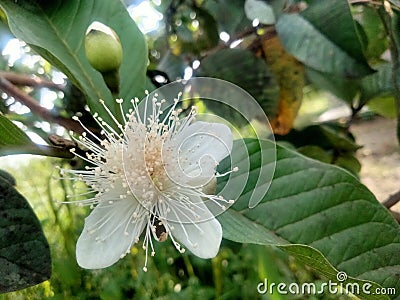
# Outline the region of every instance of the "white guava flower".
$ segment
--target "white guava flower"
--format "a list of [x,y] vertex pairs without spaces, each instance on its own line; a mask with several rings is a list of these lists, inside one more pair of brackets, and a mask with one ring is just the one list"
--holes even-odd
[[[166,100],[151,99],[147,96],[144,112],[139,111],[139,99],[132,100],[133,108],[124,116],[122,108],[122,100],[118,100],[125,124],[119,124],[102,101],[104,106],[122,133],[119,133],[95,114],[94,117],[102,129],[104,139],[100,139],[86,128],[79,118],[75,117],[87,131],[76,141],[87,150],[86,155],[79,155],[75,149],[71,149],[75,154],[93,165],[81,171],[63,169],[61,173],[72,173],[76,175],[75,180],[83,180],[96,194],[92,199],[73,201],[85,205],[90,205],[93,210],[85,220],[85,225],[76,245],[76,255],[78,264],[83,268],[96,269],[108,267],[126,255],[144,232],[143,248],[146,253],[146,260],[143,269],[147,270],[147,254],[155,255],[153,241],[161,242],[170,238],[177,250],[183,253],[186,248],[199,257],[204,258],[213,258],[218,252],[222,236],[221,225],[207,206],[205,201],[210,201],[222,210],[234,200],[225,200],[222,196],[214,195],[216,178],[227,175],[216,173],[216,167],[221,160],[230,154],[233,142],[231,130],[224,124],[195,121],[196,111],[194,107],[186,117],[180,118],[183,109],[177,109],[178,98],[167,112],[160,110]],[[212,195],[208,192],[213,184],[214,188]]]

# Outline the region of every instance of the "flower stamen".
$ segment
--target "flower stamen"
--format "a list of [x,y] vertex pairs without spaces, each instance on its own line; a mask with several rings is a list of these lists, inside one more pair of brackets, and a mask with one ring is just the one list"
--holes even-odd
[[[76,179],[82,180],[88,185],[89,189],[70,198],[83,197],[95,192],[95,196],[88,199],[64,202],[90,206],[93,210],[85,222],[85,228],[77,243],[77,258],[80,265],[86,268],[100,268],[110,265],[130,252],[132,245],[138,242],[140,235],[144,235],[142,247],[145,251],[145,260],[143,270],[147,271],[148,255],[155,256],[153,240],[164,243],[169,237],[174,246],[182,254],[185,250],[181,243],[199,257],[208,258],[216,255],[222,238],[222,230],[219,223],[206,205],[208,199],[224,210],[234,200],[226,200],[222,196],[205,193],[203,187],[215,178],[225,176],[238,170],[235,166],[231,171],[220,174],[214,171],[218,164],[232,149],[232,134],[228,127],[222,124],[199,122],[193,122],[199,110],[193,106],[187,116],[181,118],[182,109],[178,107],[182,93],[175,99],[168,109],[165,110],[166,100],[157,100],[158,94],[151,96],[146,90],[146,96],[142,103],[136,98],[131,101],[133,107],[125,115],[122,99],[116,99],[122,119],[122,125],[102,99],[100,102],[114,124],[108,124],[96,112],[93,116],[101,131],[102,139],[83,125],[79,117],[73,117],[87,131],[78,138],[73,138],[80,148],[87,149],[84,155],[76,148],[72,148],[71,152],[91,165],[82,170],[60,170],[62,174],[78,175]],[[200,161],[204,156],[213,158]],[[215,145],[216,141],[222,145]]]

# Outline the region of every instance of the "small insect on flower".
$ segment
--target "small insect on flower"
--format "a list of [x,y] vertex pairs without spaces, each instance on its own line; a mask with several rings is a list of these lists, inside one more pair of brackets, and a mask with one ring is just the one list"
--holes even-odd
[[[117,99],[123,118],[123,124],[119,123],[102,101],[101,102],[121,132],[116,131],[113,126],[105,122],[96,113],[94,116],[102,131],[103,140],[88,130],[79,118],[74,117],[87,131],[75,141],[82,147],[88,149],[86,156],[78,154],[73,148],[71,151],[92,165],[83,170],[75,170],[61,169],[62,174],[69,173],[73,174],[72,180],[83,180],[95,194],[92,199],[69,201],[89,206],[94,209],[85,220],[85,226],[77,242],[76,253],[78,263],[82,268],[93,269],[104,268],[113,264],[130,252],[132,245],[139,242],[140,235],[144,236],[142,246],[146,254],[145,265],[142,269],[147,270],[148,254],[155,255],[153,243],[171,240],[176,249],[182,253],[187,249],[200,258],[213,258],[218,252],[222,236],[221,226],[207,204],[222,210],[234,202],[215,194],[216,178],[230,173],[220,174],[216,173],[216,167],[220,161],[231,153],[233,141],[231,130],[224,124],[195,121],[196,109],[192,108],[188,115],[180,118],[182,110],[177,108],[181,94],[165,112],[161,109],[166,100],[156,100],[157,94],[151,100],[149,94],[140,104],[138,99],[132,100],[133,108],[125,115],[122,108],[122,100]],[[143,103],[145,109],[138,109]]]

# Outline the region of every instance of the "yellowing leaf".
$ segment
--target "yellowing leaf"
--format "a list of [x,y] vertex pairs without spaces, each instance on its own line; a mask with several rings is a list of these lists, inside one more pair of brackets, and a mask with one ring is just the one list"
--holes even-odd
[[300,107],[303,95],[303,88],[305,84],[305,75],[304,66],[295,58],[284,50],[278,37],[276,36],[265,40],[262,45],[263,54],[267,64],[274,75],[279,85],[280,90],[278,110],[275,117],[271,121],[271,126],[275,134],[286,135],[291,129]]

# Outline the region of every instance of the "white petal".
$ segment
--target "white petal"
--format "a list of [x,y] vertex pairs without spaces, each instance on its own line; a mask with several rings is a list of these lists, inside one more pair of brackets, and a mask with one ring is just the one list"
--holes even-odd
[[211,180],[214,175],[217,164],[224,158],[230,154],[233,142],[233,137],[230,129],[226,125],[218,123],[210,123],[198,121],[190,125],[184,129],[171,140],[175,148],[179,150],[178,161],[180,172],[170,173],[179,175],[172,176],[175,181],[187,183],[198,186],[205,185]]
[[[200,221],[197,221],[191,217],[189,212],[174,205],[168,215],[168,224],[171,229],[171,235],[175,238],[194,254],[201,258],[212,258],[216,256],[218,252],[222,238],[222,229],[220,224],[208,209],[200,197],[192,197],[192,200],[196,207],[194,210]],[[170,221],[179,219],[180,222]]]
[[143,230],[145,223],[142,218],[132,222],[132,214],[140,204],[133,198],[129,197],[126,199],[116,200],[111,204],[105,200],[95,207],[91,213],[85,220],[85,226],[78,240],[76,248],[76,255],[78,264],[82,267],[88,269],[98,269],[108,267],[116,262],[127,253],[134,242],[140,235]]
[[219,162],[231,152],[233,141],[232,131],[226,125],[219,123],[212,123],[197,121],[184,129],[176,138],[176,142],[180,147],[183,152],[182,155],[186,154],[190,156],[191,160],[198,161],[202,156],[211,156],[215,161]]

